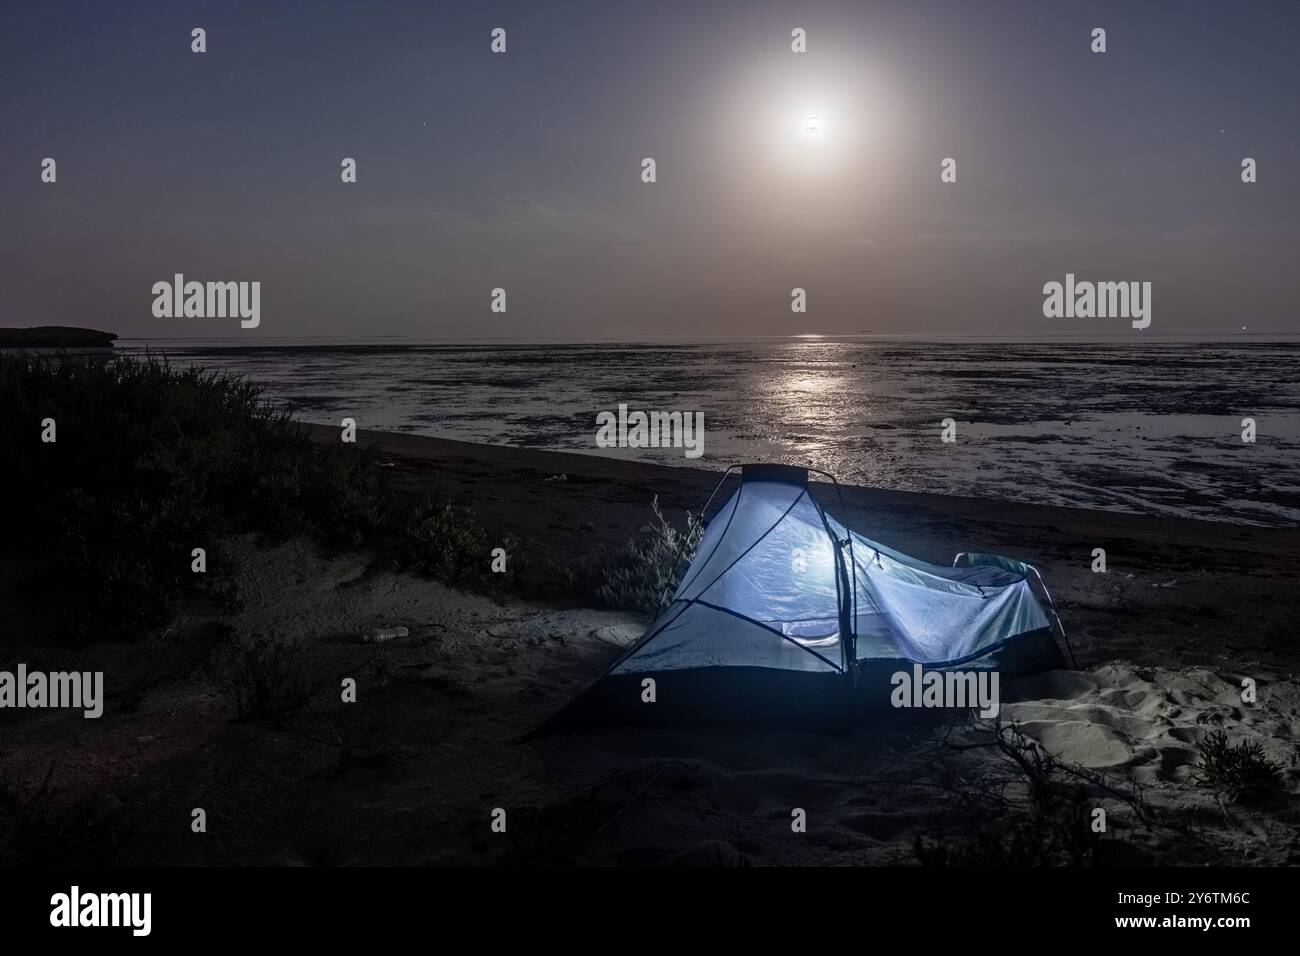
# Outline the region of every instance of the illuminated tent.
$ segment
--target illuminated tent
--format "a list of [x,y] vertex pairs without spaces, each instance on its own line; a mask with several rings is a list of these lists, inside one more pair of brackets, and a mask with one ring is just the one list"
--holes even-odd
[[1050,598],[1032,566],[994,555],[960,555],[952,567],[929,564],[880,545],[831,518],[810,491],[807,469],[768,465],[743,467],[740,486],[712,518],[667,608],[601,679],[555,718],[600,723],[631,719],[654,722],[718,720],[751,724],[841,724],[873,706],[888,706],[889,675],[916,662],[928,668],[993,669],[1022,672],[1064,665],[1053,631],[1060,621],[1042,605],[1030,582],[1037,581],[1050,608]]

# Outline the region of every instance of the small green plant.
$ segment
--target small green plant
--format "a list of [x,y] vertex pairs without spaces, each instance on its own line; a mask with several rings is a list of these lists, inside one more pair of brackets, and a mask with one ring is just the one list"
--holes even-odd
[[1235,797],[1257,796],[1280,787],[1282,767],[1265,756],[1262,746],[1256,741],[1243,741],[1235,746],[1229,744],[1226,732],[1217,730],[1208,734],[1198,745],[1198,760],[1196,766],[1196,779],[1202,785]]
[[687,531],[681,532],[663,515],[657,496],[650,502],[655,521],[619,549],[603,548],[593,559],[567,572],[569,587],[579,596],[605,606],[651,614],[655,613],[665,595],[676,589],[683,571],[695,554],[703,533],[703,524],[687,513]]
[[487,589],[510,575],[492,573],[490,555],[494,548],[502,547],[509,557],[507,568],[510,573],[520,568],[523,559],[513,538],[507,536],[499,540],[493,539],[472,512],[445,501],[428,499],[397,507],[392,521],[394,537],[392,548],[394,565],[400,569],[432,577],[447,583]]
[[233,703],[240,721],[263,720],[277,725],[309,701],[315,689],[307,679],[300,661],[300,649],[297,644],[259,636],[250,642],[232,641],[219,646],[213,655],[212,678],[224,696]]

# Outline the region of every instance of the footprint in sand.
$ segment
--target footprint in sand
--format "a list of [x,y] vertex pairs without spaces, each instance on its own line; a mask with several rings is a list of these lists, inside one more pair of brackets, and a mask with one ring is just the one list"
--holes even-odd
[[602,641],[621,648],[629,647],[644,634],[645,627],[632,624],[615,624],[599,627],[590,632],[592,636]]
[[1032,721],[1022,725],[1024,732],[1062,760],[1091,769],[1117,767],[1132,762],[1135,756],[1133,748],[1111,727],[1086,722],[1063,720],[1059,721]]

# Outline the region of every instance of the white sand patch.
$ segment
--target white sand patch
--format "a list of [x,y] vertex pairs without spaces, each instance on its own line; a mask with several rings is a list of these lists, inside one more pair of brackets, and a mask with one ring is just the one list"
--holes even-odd
[[1026,736],[1035,739],[1051,752],[1064,761],[1092,769],[1123,766],[1134,758],[1136,750],[1125,736],[1105,725],[1080,721],[1059,719],[1030,721],[1020,725]]
[[1294,679],[1262,674],[1254,675],[1257,685],[1257,702],[1243,702],[1239,675],[1198,668],[1138,668],[1116,662],[1087,673],[1056,671],[1018,681],[1012,686],[1015,701],[1003,705],[1003,720],[1019,722],[1024,733],[1062,760],[1092,769],[1120,768],[1145,788],[1178,784],[1180,801],[1185,798],[1198,756],[1197,746],[1211,731],[1224,730],[1232,746],[1244,741],[1258,741],[1266,756],[1285,767],[1286,786],[1294,792],[1299,779],[1296,742],[1300,737],[1300,686]]

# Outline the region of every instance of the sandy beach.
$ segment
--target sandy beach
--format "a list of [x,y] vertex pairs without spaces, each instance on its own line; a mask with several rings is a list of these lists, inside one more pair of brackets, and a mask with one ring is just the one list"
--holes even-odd
[[[649,520],[654,496],[675,522],[704,502],[717,474],[601,458],[361,432],[386,482],[403,493],[447,495],[475,510],[490,531],[517,539],[523,588],[507,597],[492,599],[384,568],[363,552],[326,553],[301,537],[267,548],[247,536],[228,543],[243,602],[236,610],[190,601],[168,627],[140,643],[57,647],[43,640],[42,611],[12,596],[2,658],[37,668],[105,671],[106,704],[98,721],[65,711],[10,711],[3,716],[0,775],[13,792],[33,794],[0,835],[0,860],[28,863],[37,852],[56,862],[269,864],[907,864],[948,862],[926,846],[979,846],[981,832],[1034,819],[1026,778],[980,721],[882,720],[841,735],[717,728],[582,732],[524,737],[597,677],[648,622],[635,614],[576,606],[558,590],[559,567],[599,545],[619,545]],[[1097,861],[1139,864],[1300,863],[1297,750],[1300,704],[1295,635],[1300,529],[1266,529],[844,487],[849,525],[906,552],[946,564],[960,550],[994,550],[1038,564],[1055,597],[1080,668],[1023,678],[1004,689],[1003,725],[1014,722],[1108,813]],[[232,633],[289,647],[308,690],[304,705],[275,726],[242,721],[211,679],[213,649]],[[1283,791],[1261,802],[1229,801],[1195,782],[1196,744],[1219,728],[1234,742],[1255,740],[1283,770]],[[384,643],[361,643],[368,629],[392,626],[409,634]],[[1092,549],[1106,549],[1107,573],[1091,572]],[[342,703],[338,686],[355,678],[357,703]],[[207,833],[191,832],[193,809],[206,810]],[[807,812],[807,833],[791,832],[794,809]],[[1242,678],[1256,682],[1257,702],[1242,702]],[[509,818],[505,835],[489,828],[497,808]],[[336,430],[312,428],[318,441],[338,441]]]

